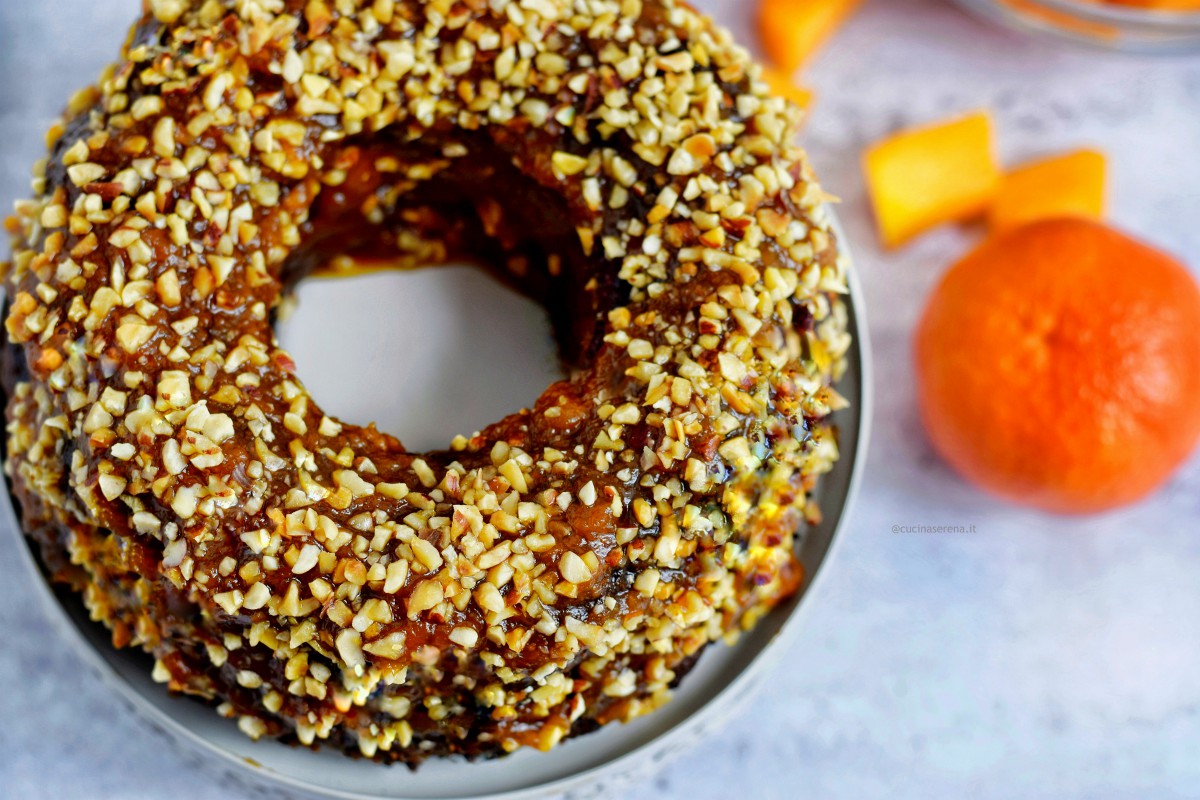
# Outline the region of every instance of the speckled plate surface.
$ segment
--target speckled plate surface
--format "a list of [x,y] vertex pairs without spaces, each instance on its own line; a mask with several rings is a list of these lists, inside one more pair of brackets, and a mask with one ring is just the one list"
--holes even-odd
[[[134,710],[226,781],[253,786],[266,796],[406,800],[461,798],[520,800],[566,794],[569,798],[620,797],[621,788],[646,777],[671,756],[712,735],[777,663],[779,654],[799,629],[801,608],[807,608],[851,504],[863,465],[871,410],[869,350],[857,276],[850,273],[850,329],[855,341],[839,391],[851,401],[850,408],[837,414],[842,458],[817,489],[825,521],[805,533],[799,551],[808,579],[800,591],[732,646],[710,646],[666,707],[627,725],[614,724],[567,742],[548,754],[525,750],[499,760],[471,763],[458,760],[430,761],[417,771],[346,758],[338,753],[291,748],[273,741],[252,742],[234,724],[198,702],[170,695],[151,679],[151,659],[138,652],[114,650],[107,630],[91,620],[79,599],[40,580],[49,615],[80,654]],[[544,312],[521,298],[507,296],[499,311],[475,312],[478,292],[496,292],[498,286],[469,269],[449,267],[330,281],[310,281],[301,287],[299,310],[279,333],[313,392],[331,412],[353,419],[376,419],[383,429],[398,432],[410,448],[447,440],[451,432],[478,426],[532,399],[555,375],[553,346],[545,336],[522,336],[546,327]],[[416,311],[423,312],[422,341],[430,344],[425,354],[394,361],[388,346],[356,348],[353,359],[345,354],[361,331],[374,331],[373,343],[410,337]],[[319,326],[305,315],[305,305],[319,307]],[[28,547],[20,548],[32,571],[40,569]],[[447,353],[465,354],[460,362],[445,359]],[[4,504],[12,521],[11,499]],[[427,371],[440,363],[440,374]]]

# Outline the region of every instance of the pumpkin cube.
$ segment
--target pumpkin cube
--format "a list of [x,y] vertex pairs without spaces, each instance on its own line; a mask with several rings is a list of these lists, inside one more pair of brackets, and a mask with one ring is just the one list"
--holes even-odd
[[888,247],[894,247],[941,223],[967,220],[981,215],[991,203],[1002,177],[994,151],[991,119],[985,112],[977,112],[953,120],[901,131],[870,147],[863,158],[868,189],[883,243]]
[[998,232],[1041,219],[1070,216],[1097,219],[1103,218],[1105,206],[1106,163],[1104,155],[1091,149],[1074,152],[1034,162],[1013,171],[1004,177],[989,213],[989,223],[992,230]]
[[861,4],[862,0],[760,0],[758,22],[761,42],[772,64],[786,74],[790,74],[800,67],[850,15]]
[[808,108],[814,98],[811,89],[799,86],[786,74],[767,65],[762,65],[762,79],[769,87],[772,94],[791,101],[801,108]]

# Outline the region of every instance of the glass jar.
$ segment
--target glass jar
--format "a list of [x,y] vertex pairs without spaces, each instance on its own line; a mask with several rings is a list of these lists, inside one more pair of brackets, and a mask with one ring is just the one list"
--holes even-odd
[[1022,30],[1053,35],[1070,40],[1112,49],[1140,52],[1180,52],[1200,50],[1200,11],[1150,9],[1104,0],[957,0],[959,4],[983,16]]

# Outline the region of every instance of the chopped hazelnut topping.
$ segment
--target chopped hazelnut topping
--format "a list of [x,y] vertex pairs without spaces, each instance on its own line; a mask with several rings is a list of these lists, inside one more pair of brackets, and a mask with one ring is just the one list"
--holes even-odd
[[[8,469],[26,530],[38,530],[48,564],[72,564],[71,580],[85,581],[89,609],[118,639],[154,652],[156,680],[211,700],[247,734],[350,747],[369,758],[412,763],[451,751],[475,757],[556,744],[579,722],[632,718],[658,706],[700,649],[756,620],[796,589],[795,538],[820,513],[810,491],[839,455],[831,414],[847,402],[833,388],[847,358],[846,264],[804,154],[791,143],[799,111],[768,96],[758,69],[726,33],[679,0],[523,0],[507,3],[394,0],[251,0],[235,3],[145,0],[153,36],[135,35],[102,83],[73,97],[49,158],[35,169],[35,200],[17,204],[8,274]],[[378,246],[396,249],[406,264],[437,263],[477,243],[516,284],[551,298],[573,372],[524,409],[431,453],[408,452],[392,437],[333,417],[308,392],[271,328],[307,264]]]

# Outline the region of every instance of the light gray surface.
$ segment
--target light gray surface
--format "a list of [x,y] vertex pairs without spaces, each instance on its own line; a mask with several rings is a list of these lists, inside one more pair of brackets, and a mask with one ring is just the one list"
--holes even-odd
[[[908,338],[924,297],[946,265],[974,241],[972,231],[941,230],[892,255],[876,249],[857,161],[864,145],[899,125],[985,105],[996,111],[1002,153],[1010,162],[1087,142],[1112,155],[1113,217],[1119,224],[1200,266],[1200,59],[1144,59],[1050,46],[984,27],[939,0],[873,0],[813,66],[808,77],[819,97],[805,140],[829,189],[845,198],[841,215],[856,248],[869,306],[876,360],[875,434],[861,503],[788,663],[721,738],[677,761],[637,798],[931,798],[1194,798],[1200,780],[1200,461],[1193,460],[1159,496],[1133,509],[1084,520],[1050,518],[995,503],[958,481],[930,452],[914,413]],[[0,719],[0,795],[25,798],[171,798],[182,791],[195,800],[244,798],[185,762],[108,695],[49,631],[6,537],[0,537]],[[0,0],[0,204],[26,193],[29,164],[42,153],[42,134],[72,89],[90,80],[114,53],[137,0]],[[701,1],[751,42],[750,1]],[[892,534],[892,525],[975,525],[972,534]]]

